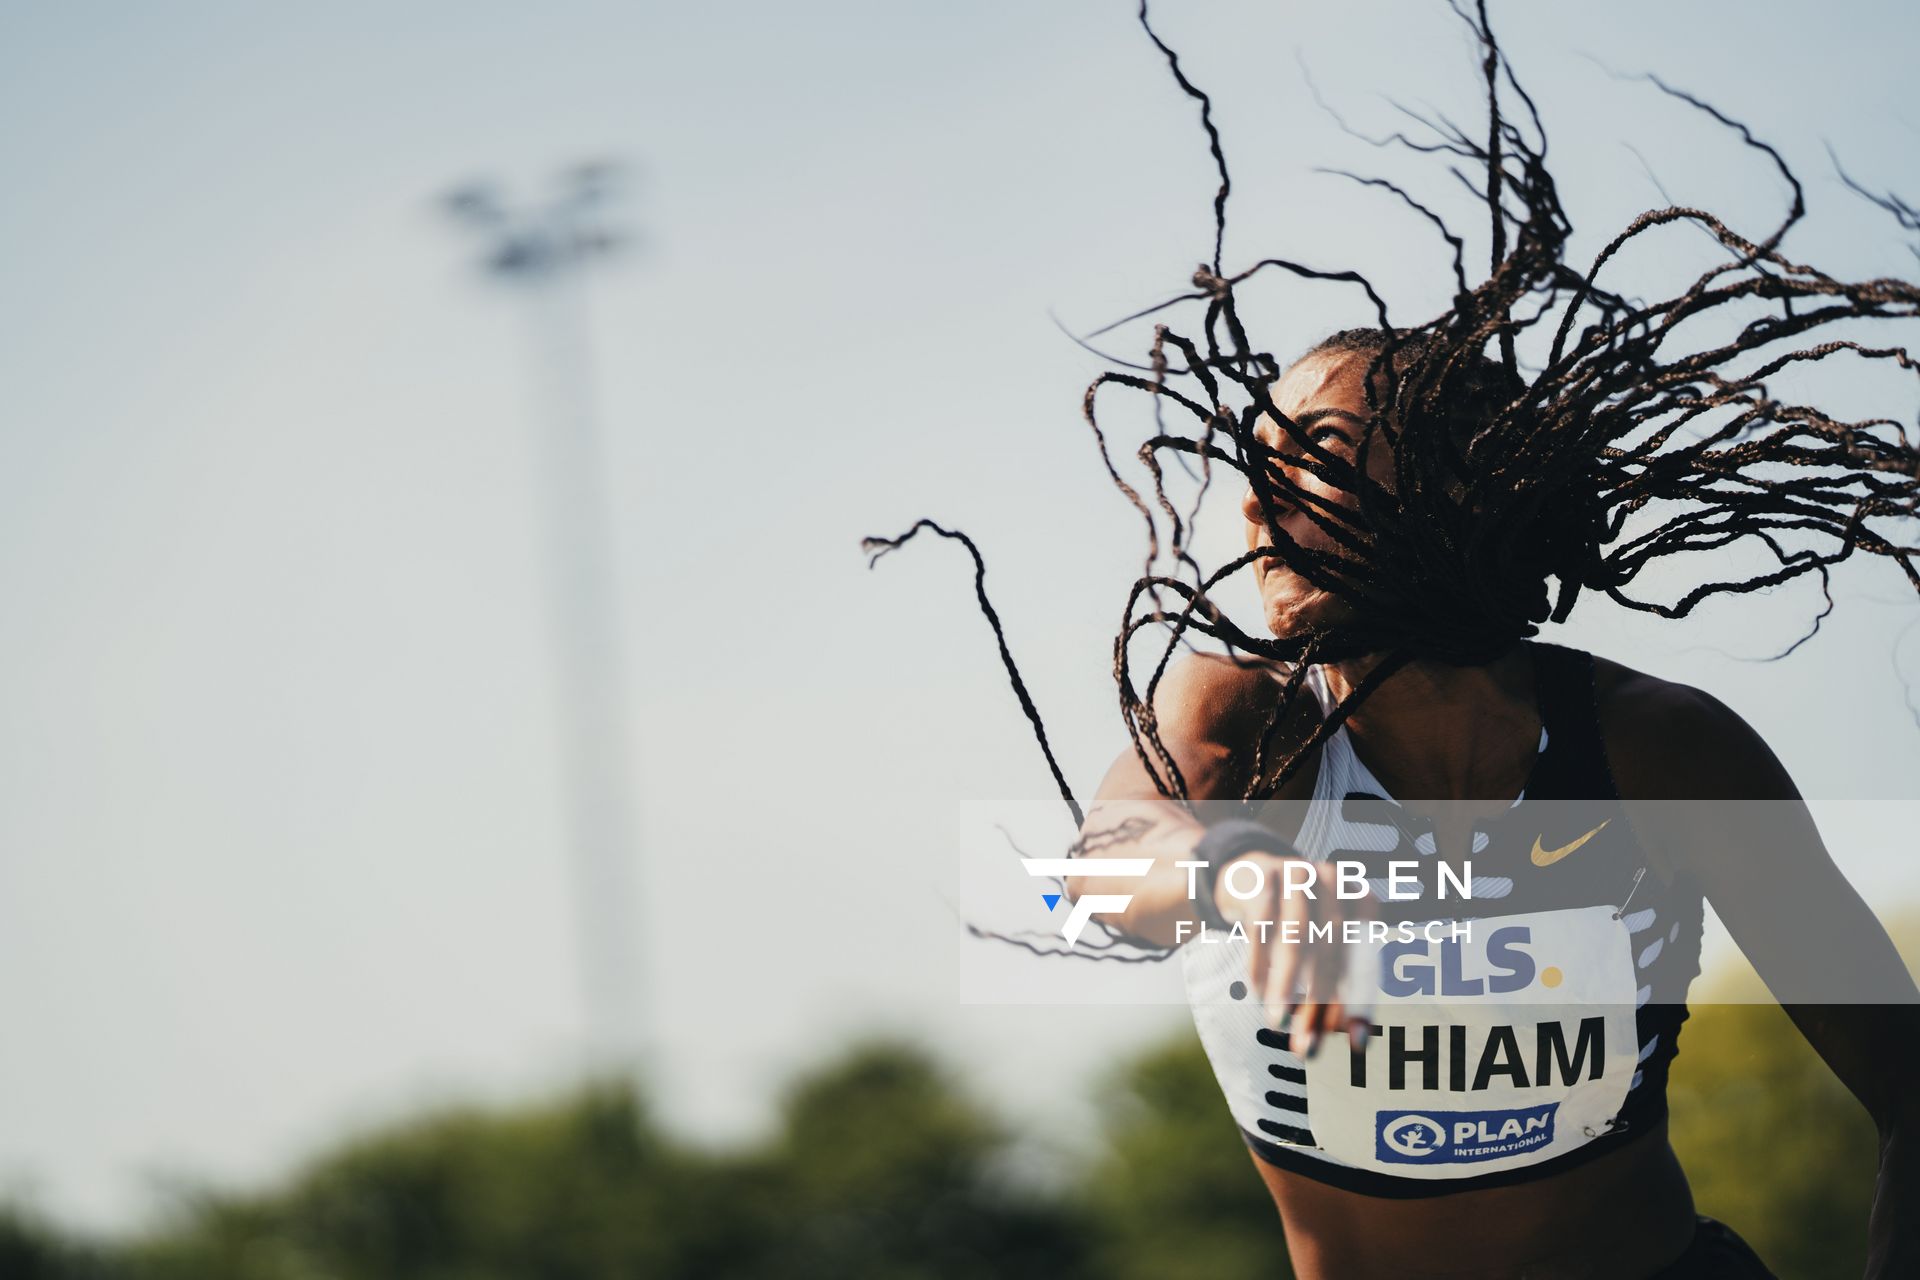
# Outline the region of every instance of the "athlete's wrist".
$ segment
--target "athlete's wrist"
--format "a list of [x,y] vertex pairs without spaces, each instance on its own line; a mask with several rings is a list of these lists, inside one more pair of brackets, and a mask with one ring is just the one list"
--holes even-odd
[[1209,926],[1230,930],[1234,922],[1243,920],[1249,910],[1258,910],[1250,897],[1243,898],[1232,893],[1227,873],[1231,864],[1250,859],[1280,863],[1300,856],[1288,841],[1262,824],[1249,819],[1232,819],[1215,824],[1195,844],[1192,857],[1201,864],[1195,887],[1195,909]]

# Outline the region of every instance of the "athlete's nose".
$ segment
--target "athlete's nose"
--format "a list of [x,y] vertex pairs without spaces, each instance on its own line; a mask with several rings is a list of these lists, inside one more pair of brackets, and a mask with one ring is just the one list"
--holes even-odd
[[1251,482],[1245,488],[1242,500],[1242,509],[1244,518],[1251,523],[1264,525],[1266,521],[1258,497]]
[[[1262,508],[1259,496],[1250,482],[1243,493],[1241,506],[1244,518],[1252,524],[1264,528],[1268,526],[1268,514]],[[1268,508],[1276,521],[1286,515],[1291,508],[1287,492],[1278,479],[1270,479],[1268,486]]]

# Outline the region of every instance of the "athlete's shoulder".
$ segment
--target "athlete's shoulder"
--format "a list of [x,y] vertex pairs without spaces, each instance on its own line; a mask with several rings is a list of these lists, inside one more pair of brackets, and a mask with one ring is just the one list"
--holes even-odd
[[[1177,743],[1191,747],[1224,745],[1240,736],[1245,725],[1271,707],[1278,688],[1274,666],[1261,661],[1208,653],[1187,652],[1176,655],[1151,689],[1151,700],[1157,729],[1170,746]],[[1136,689],[1144,698],[1148,693],[1146,674],[1135,668]]]
[[[1243,775],[1252,757],[1249,749],[1268,728],[1279,702],[1286,669],[1272,661],[1187,652],[1174,658],[1153,689],[1152,700],[1156,730],[1163,746],[1173,755],[1194,798],[1241,794],[1247,781]],[[1298,743],[1318,715],[1318,703],[1304,690],[1284,723],[1274,726],[1269,746],[1281,753]],[[1126,794],[1141,787],[1139,768],[1130,751],[1123,753],[1102,789]],[[1145,697],[1145,675],[1135,670],[1136,689]]]
[[[1276,707],[1290,668],[1264,659],[1189,652],[1171,662],[1154,693],[1153,705],[1163,727],[1176,727],[1189,736],[1228,745],[1237,744],[1249,730],[1264,731]],[[1303,720],[1310,709],[1317,721],[1318,703],[1304,688],[1293,706],[1293,718]]]
[[1623,797],[1642,799],[1778,799],[1795,795],[1791,782],[1769,745],[1744,717],[1713,694],[1690,684],[1664,679],[1594,655],[1596,708],[1610,764]]
[[1262,659],[1201,652],[1183,652],[1170,661],[1155,691],[1155,706],[1165,714],[1177,714],[1197,722],[1221,720],[1247,714],[1257,704],[1271,705],[1270,697],[1283,673],[1279,665]]

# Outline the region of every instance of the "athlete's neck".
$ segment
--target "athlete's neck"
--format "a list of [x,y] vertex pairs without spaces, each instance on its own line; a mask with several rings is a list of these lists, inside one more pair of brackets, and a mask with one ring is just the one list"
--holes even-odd
[[[1437,661],[1415,660],[1384,678],[1345,723],[1356,750],[1385,787],[1399,799],[1512,799],[1523,785],[1536,755],[1540,730],[1532,655],[1525,644],[1518,644],[1484,667],[1457,667]],[[1372,656],[1325,665],[1326,685],[1336,698],[1343,698],[1382,659]]]

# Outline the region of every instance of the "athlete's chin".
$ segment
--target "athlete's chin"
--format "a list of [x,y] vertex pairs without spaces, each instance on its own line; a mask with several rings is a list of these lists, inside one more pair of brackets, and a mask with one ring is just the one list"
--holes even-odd
[[1295,639],[1346,621],[1350,615],[1344,603],[1329,593],[1313,586],[1290,571],[1283,570],[1269,574],[1262,584],[1264,619],[1270,632],[1278,639]]

